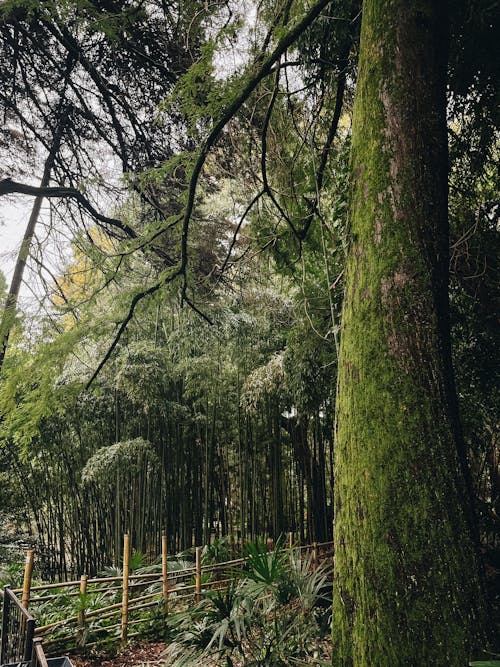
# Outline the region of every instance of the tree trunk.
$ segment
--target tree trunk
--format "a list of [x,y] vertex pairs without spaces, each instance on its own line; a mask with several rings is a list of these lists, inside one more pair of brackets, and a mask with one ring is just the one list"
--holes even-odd
[[463,667],[482,639],[485,618],[478,564],[471,532],[471,512],[463,453],[460,449],[450,361],[447,295],[448,277],[446,90],[446,18],[443,3],[420,0],[364,1],[359,70],[354,111],[352,153],[351,243],[347,267],[339,365],[335,459],[335,564],[333,632],[335,665],[352,666],[445,665]]
[[[44,197],[39,196],[35,198],[33,206],[23,238],[16,262],[12,279],[1,317],[0,328],[0,376],[1,373],[11,331],[14,325],[19,294],[22,283],[24,271],[28,257]],[[66,121],[66,113],[63,113],[53,137],[51,147],[45,162],[43,174],[40,183],[40,188],[49,186],[51,174],[60,146]]]

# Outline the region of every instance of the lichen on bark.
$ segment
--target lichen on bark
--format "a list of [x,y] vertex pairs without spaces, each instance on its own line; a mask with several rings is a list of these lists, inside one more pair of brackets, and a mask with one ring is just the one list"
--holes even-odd
[[335,561],[333,627],[333,664],[366,667],[444,665],[464,667],[471,652],[481,643],[485,617],[476,551],[470,529],[470,507],[463,459],[459,452],[447,323],[447,162],[445,105],[446,21],[443,3],[412,0],[364,1],[360,56],[353,125],[352,162],[351,243],[347,267],[338,384],[335,466]]

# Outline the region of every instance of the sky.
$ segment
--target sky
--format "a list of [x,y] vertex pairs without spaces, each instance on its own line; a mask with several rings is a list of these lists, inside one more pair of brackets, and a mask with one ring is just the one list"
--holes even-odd
[[4,197],[0,199],[0,270],[4,273],[9,283],[14,266],[16,257],[23,235],[25,226],[27,222],[31,206],[29,199],[24,197],[12,198]]

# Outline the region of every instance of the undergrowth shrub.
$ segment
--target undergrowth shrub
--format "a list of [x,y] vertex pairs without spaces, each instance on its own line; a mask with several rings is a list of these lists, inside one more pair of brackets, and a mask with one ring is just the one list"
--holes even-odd
[[329,567],[325,564],[313,571],[310,556],[303,558],[299,550],[282,550],[282,542],[278,543],[273,551],[267,552],[263,541],[248,546],[244,565],[238,573],[238,582],[222,590],[207,592],[200,604],[169,617],[167,621],[175,640],[167,649],[165,666],[182,667],[210,663],[232,667],[236,665],[282,667],[297,664],[322,664],[322,659],[328,659],[321,645],[328,637],[331,612],[331,584]]

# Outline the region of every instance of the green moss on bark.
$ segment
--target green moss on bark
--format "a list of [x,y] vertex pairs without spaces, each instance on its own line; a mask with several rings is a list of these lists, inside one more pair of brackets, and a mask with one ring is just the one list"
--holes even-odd
[[338,386],[335,474],[335,571],[333,631],[335,665],[365,667],[444,665],[463,667],[482,634],[485,622],[477,560],[468,522],[467,488],[457,448],[454,407],[450,398],[449,355],[446,329],[447,311],[447,162],[445,104],[446,36],[440,3],[369,0],[364,2],[360,60],[353,125],[352,168],[351,244],[347,269]]

